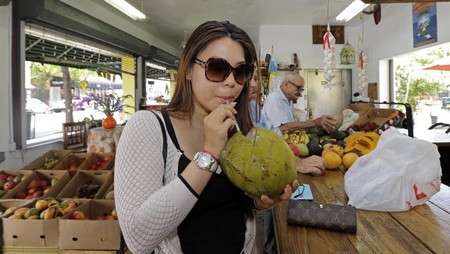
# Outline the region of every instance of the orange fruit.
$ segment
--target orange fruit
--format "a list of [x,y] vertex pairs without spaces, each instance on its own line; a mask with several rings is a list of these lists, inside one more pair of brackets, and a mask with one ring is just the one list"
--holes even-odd
[[335,145],[332,146],[332,148],[336,150],[340,157],[342,158],[344,154],[344,148],[343,148],[340,146],[335,144]]
[[351,153],[346,153],[342,158],[342,163],[345,169],[349,169],[353,164],[356,160],[357,159],[359,158],[358,154],[357,154],[353,152],[349,152]]
[[342,160],[340,156],[339,156],[337,152],[329,151],[325,151],[325,149],[323,153],[322,152],[322,157],[325,161],[327,170],[328,169],[337,169],[342,164]]

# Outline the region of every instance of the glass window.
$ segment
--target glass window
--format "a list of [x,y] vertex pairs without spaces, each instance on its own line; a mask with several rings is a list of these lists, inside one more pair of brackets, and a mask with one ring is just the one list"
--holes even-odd
[[[134,88],[135,62],[134,57],[107,47],[34,25],[28,24],[25,27],[25,38],[24,95],[24,113],[26,136],[26,145],[31,146],[46,143],[52,140],[62,140],[62,123],[82,121],[89,119],[101,120],[106,116],[94,101],[89,100],[92,96],[104,97],[110,94],[124,95],[122,75],[131,76],[131,87]],[[121,112],[115,112],[114,117],[119,124],[125,120]],[[127,70],[122,70],[122,63],[125,58]]]

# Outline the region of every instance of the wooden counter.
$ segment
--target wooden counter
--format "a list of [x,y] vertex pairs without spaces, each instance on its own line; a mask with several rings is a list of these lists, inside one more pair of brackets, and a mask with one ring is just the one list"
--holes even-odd
[[[274,220],[278,254],[313,253],[444,253],[450,253],[450,187],[441,184],[441,191],[436,194],[425,204],[404,212],[395,212],[391,213],[357,210],[357,234],[352,234],[286,224],[287,213],[287,202],[280,203],[274,209]],[[348,200],[344,188],[344,171],[326,171],[326,175],[317,177],[306,175],[300,175],[301,183],[309,183],[313,192],[314,202],[319,202],[331,204],[347,204]]]

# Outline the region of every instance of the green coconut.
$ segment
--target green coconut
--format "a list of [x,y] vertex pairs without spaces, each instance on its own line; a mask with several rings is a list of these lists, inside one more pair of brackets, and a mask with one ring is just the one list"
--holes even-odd
[[287,184],[292,184],[297,177],[295,157],[288,145],[282,138],[270,130],[262,128],[253,128],[246,136],[238,132],[231,137],[220,157],[220,164],[223,171],[233,184],[250,195],[257,196],[265,195],[272,196],[277,196],[283,193]]

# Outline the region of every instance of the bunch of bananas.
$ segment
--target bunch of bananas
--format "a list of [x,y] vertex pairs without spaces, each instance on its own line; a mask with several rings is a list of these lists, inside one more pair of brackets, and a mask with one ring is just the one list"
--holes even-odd
[[301,143],[306,144],[308,143],[310,139],[308,135],[305,130],[301,129],[302,130],[297,130],[291,133],[290,133],[286,131],[283,136],[283,139],[289,144],[296,144]]

